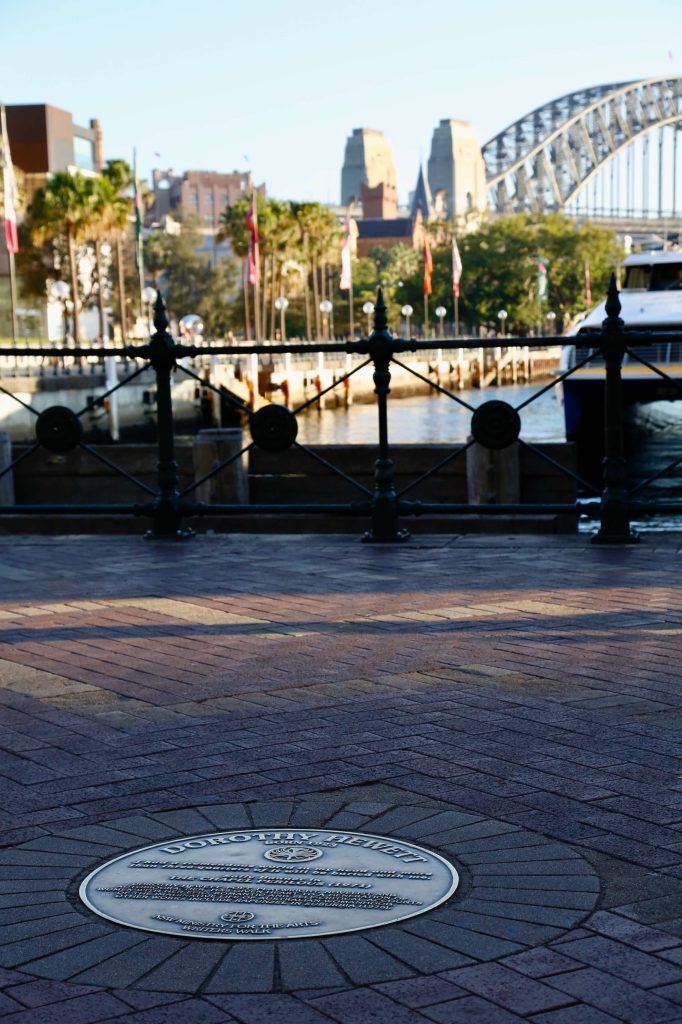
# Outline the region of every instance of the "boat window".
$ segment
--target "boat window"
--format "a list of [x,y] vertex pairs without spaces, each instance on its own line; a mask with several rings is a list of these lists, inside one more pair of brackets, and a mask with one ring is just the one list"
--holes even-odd
[[682,262],[672,263],[637,265],[625,268],[625,278],[622,290],[645,290],[656,291],[682,288]]
[[682,263],[667,263],[654,266],[652,270],[650,285],[650,290],[663,290],[678,289],[682,288]]
[[623,290],[638,289],[648,290],[652,273],[652,265],[637,265],[625,268],[625,278],[623,286]]

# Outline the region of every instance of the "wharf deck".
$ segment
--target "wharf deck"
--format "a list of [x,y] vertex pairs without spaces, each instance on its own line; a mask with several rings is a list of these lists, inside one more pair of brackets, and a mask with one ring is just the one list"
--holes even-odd
[[[130,1024],[253,1024],[472,1023],[592,1024],[682,1022],[682,676],[681,536],[648,534],[637,547],[593,548],[583,536],[431,536],[395,546],[364,546],[350,536],[202,536],[187,544],[146,542],[134,537],[5,537],[0,539],[0,1017],[16,1024],[57,1020]],[[239,943],[159,937],[96,918],[76,900],[77,885],[93,866],[121,852],[179,835],[288,823],[404,837],[453,859],[462,868],[463,884],[448,904],[408,921],[329,939]]]

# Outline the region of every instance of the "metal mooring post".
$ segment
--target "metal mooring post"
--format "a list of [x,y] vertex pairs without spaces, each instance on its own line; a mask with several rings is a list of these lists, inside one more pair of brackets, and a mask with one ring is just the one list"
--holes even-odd
[[378,402],[379,455],[375,463],[374,489],[372,499],[371,528],[362,539],[368,543],[386,543],[403,541],[409,538],[409,531],[398,529],[397,498],[394,485],[393,462],[389,454],[387,408],[387,402],[391,381],[390,363],[394,350],[393,336],[388,329],[386,311],[382,290],[379,288],[374,313],[374,328],[368,340],[368,352],[374,364],[373,378]]
[[630,528],[623,422],[622,379],[621,370],[626,344],[623,321],[619,316],[621,309],[615,275],[611,275],[606,306],[607,318],[603,321],[600,347],[605,360],[606,374],[604,399],[605,405],[605,456],[603,462],[604,472],[603,477],[604,483],[600,513],[601,523],[599,531],[592,539],[593,544],[624,544],[637,542],[637,536]]
[[156,376],[158,448],[157,478],[158,492],[153,505],[152,518],[152,529],[146,536],[163,538],[186,539],[194,535],[193,530],[182,528],[180,500],[178,489],[177,466],[174,449],[174,425],[171,390],[171,374],[176,364],[176,357],[180,350],[168,329],[169,321],[161,295],[158,291],[154,309],[154,325],[156,329],[148,344],[140,349],[140,354],[149,359]]

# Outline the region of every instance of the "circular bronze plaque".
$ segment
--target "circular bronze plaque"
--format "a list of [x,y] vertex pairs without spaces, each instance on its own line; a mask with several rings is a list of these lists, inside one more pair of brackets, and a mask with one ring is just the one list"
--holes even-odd
[[97,914],[121,925],[175,936],[230,940],[283,939],[337,934],[390,924],[425,912],[449,899],[460,881],[455,867],[437,854],[404,840],[345,831],[286,828],[224,832],[186,837],[138,849],[108,861],[90,873],[80,886],[80,899]]

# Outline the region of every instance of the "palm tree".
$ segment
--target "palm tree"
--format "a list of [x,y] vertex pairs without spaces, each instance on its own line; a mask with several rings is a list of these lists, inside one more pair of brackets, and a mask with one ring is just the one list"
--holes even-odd
[[[249,231],[246,225],[246,221],[250,200],[243,198],[226,208],[220,216],[220,227],[216,237],[216,244],[229,239],[234,255],[242,260],[242,280],[244,307],[245,329],[245,336],[247,340],[251,338],[247,260],[249,249]],[[256,192],[256,202],[259,220],[265,200]]]
[[110,184],[112,192],[111,201],[109,230],[116,243],[118,280],[118,292],[122,341],[125,343],[127,336],[127,324],[123,249],[123,239],[132,205],[131,189],[134,183],[133,170],[127,162],[120,158],[107,161],[103,176]]
[[68,255],[73,309],[73,336],[77,347],[80,342],[79,316],[80,312],[76,247],[87,238],[92,216],[94,193],[94,179],[84,177],[81,173],[56,172],[44,187],[35,192],[29,208],[33,240],[38,244],[48,241],[65,240]]
[[[292,203],[293,213],[298,225],[300,244],[302,248],[304,262],[308,265],[312,283],[315,335],[318,340],[321,336],[319,301],[320,295],[320,269],[337,249],[341,238],[341,229],[335,216],[320,204],[316,202]],[[306,321],[308,336],[312,336],[308,284],[308,273],[305,282]]]
[[[119,194],[114,183],[105,175],[95,180],[94,192],[88,233],[94,244],[98,287],[98,300],[100,336],[103,341],[106,337],[106,316],[104,302],[104,277],[102,269],[102,242],[109,239],[118,239],[126,228],[129,202],[126,198]],[[122,328],[122,335],[125,339],[125,332]]]

